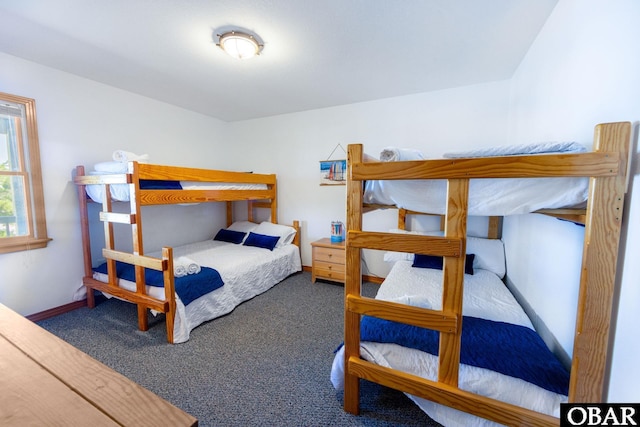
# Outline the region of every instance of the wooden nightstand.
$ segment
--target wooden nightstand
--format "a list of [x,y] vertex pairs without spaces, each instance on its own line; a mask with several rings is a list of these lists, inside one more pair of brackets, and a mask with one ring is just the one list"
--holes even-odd
[[317,278],[343,283],[345,282],[345,241],[333,243],[330,238],[324,238],[311,243],[312,249],[312,282],[315,283]]

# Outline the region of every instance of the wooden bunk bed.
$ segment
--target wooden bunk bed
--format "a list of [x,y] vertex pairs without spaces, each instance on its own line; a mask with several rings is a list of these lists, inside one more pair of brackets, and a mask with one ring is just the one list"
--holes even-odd
[[[136,304],[138,308],[138,328],[143,331],[148,330],[147,310],[165,314],[168,343],[174,343],[174,325],[177,307],[176,298],[174,260],[174,247],[164,247],[158,256],[150,256],[144,252],[142,225],[143,214],[142,207],[154,205],[185,204],[212,202],[226,202],[226,222],[229,227],[233,222],[233,202],[246,201],[248,207],[247,222],[256,222],[255,208],[269,208],[271,222],[277,225],[277,190],[276,175],[201,169],[149,164],[130,161],[126,173],[85,173],[85,166],[77,166],[74,179],[78,192],[81,222],[85,277],[83,281],[87,291],[87,303],[90,308],[95,307],[94,291],[100,291],[108,295]],[[89,204],[94,202],[88,194],[92,195],[102,207],[99,216],[104,225],[105,246],[101,254],[106,260],[106,282],[94,278],[90,236]],[[132,253],[115,249],[114,223],[131,225]],[[163,295],[150,296],[145,280],[145,270],[162,273]],[[116,271],[119,263],[133,265],[135,273],[133,289],[128,290],[122,287]],[[295,234],[291,243],[297,247],[294,264],[300,263],[299,242],[299,221],[294,221]],[[128,213],[114,212],[114,198],[131,206]],[[295,264],[286,274],[299,269]]]
[[[596,125],[593,152],[574,154],[553,154],[389,162],[372,161],[364,155],[362,144],[349,145],[348,152],[344,365],[344,410],[355,414],[359,413],[359,381],[363,378],[439,404],[505,425],[550,426],[559,424],[559,418],[459,389],[460,353],[461,349],[464,267],[466,250],[469,185],[471,179],[553,177],[589,177],[588,201],[585,210],[544,210],[539,212],[576,222],[584,222],[585,237],[573,354],[568,390],[568,402],[602,402],[609,341],[609,334],[623,206],[628,182],[628,176],[631,124],[627,122]],[[363,231],[363,213],[369,209],[363,202],[364,182],[370,180],[447,180],[446,209],[443,221],[444,237]],[[370,249],[442,256],[442,310],[416,307],[394,302],[363,297],[361,293],[361,249]],[[361,358],[361,320],[365,315],[439,331],[439,349],[437,361],[437,380],[431,380],[370,362]],[[400,225],[405,219],[401,211]],[[492,220],[494,230],[498,220]]]

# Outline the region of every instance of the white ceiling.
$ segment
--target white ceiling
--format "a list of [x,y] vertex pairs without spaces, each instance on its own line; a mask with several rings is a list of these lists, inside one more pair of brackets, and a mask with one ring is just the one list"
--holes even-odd
[[[0,51],[103,83],[227,121],[235,121],[418,93],[510,78],[558,0],[0,0]],[[216,46],[217,34],[232,27],[252,31],[264,41],[264,50],[259,57],[242,61],[229,57]]]

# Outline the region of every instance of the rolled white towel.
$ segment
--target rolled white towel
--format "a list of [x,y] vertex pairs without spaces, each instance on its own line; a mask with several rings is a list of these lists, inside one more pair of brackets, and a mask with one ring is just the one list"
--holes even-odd
[[174,260],[174,277],[181,277],[185,276],[189,274],[196,274],[200,272],[201,268],[199,264],[187,257],[179,257]]
[[139,161],[137,162],[142,163],[147,162],[149,158],[149,154],[144,154],[140,155],[130,152],[123,150],[116,150],[113,154],[113,160],[117,162]]
[[176,278],[183,277],[187,275],[188,275],[187,267],[184,265],[174,265],[174,277]]
[[394,147],[385,147],[380,154],[380,161],[386,162],[395,161],[423,160],[424,157],[421,151],[415,149],[411,149]]
[[201,267],[197,264],[195,263],[191,263],[187,265],[187,268],[188,274],[196,274],[200,272],[201,271]]

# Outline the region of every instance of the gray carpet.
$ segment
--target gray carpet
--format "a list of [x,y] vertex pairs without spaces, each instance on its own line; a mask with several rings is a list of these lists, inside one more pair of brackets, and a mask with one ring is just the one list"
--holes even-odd
[[[345,413],[342,408],[342,393],[335,391],[329,379],[333,352],[343,339],[343,286],[326,282],[311,283],[310,274],[305,272],[292,276],[263,294],[240,305],[230,314],[206,323],[193,330],[189,342],[173,345],[166,343],[164,317],[150,317],[150,331],[138,332],[135,306],[115,299],[103,301],[94,309],[83,308],[39,322],[39,325],[196,417],[202,427],[221,426],[439,426],[402,393],[363,380],[361,386],[361,414],[357,416]],[[378,285],[365,283],[364,295],[374,295]]]

